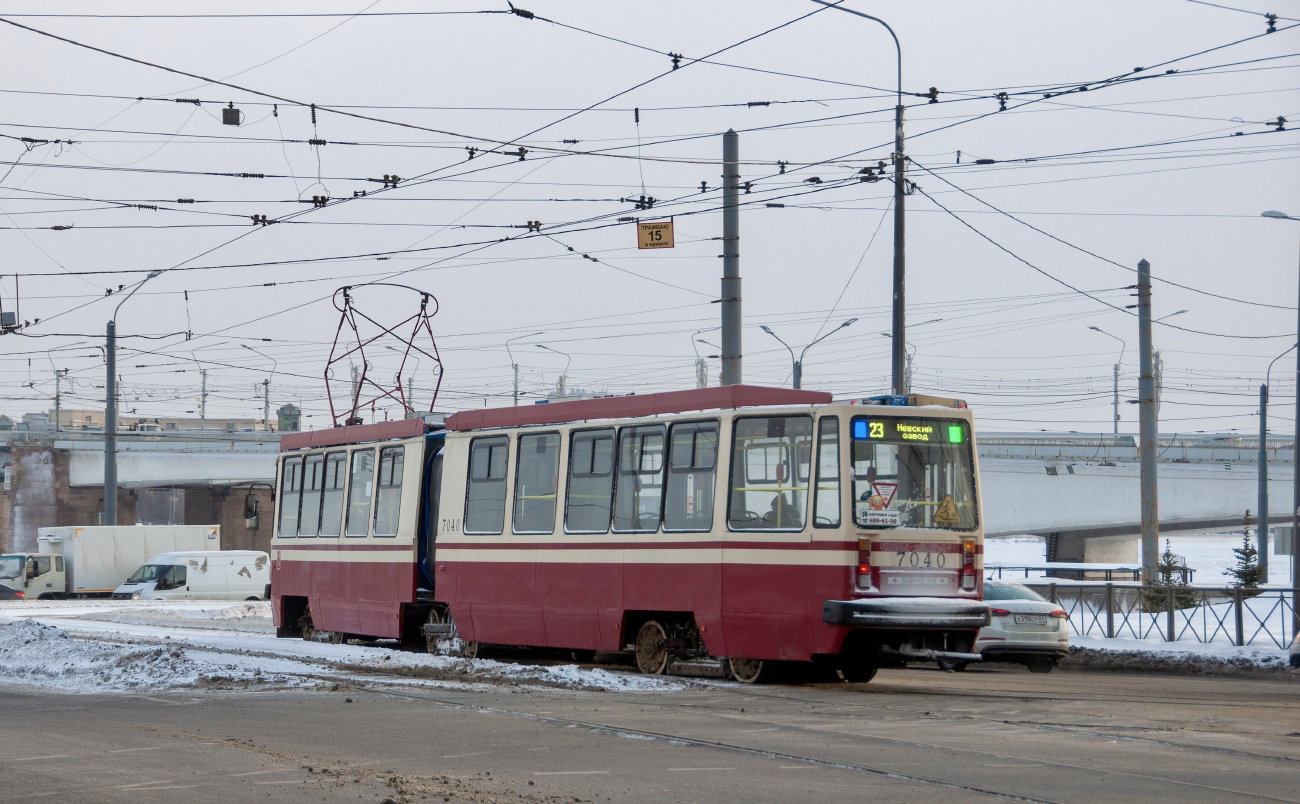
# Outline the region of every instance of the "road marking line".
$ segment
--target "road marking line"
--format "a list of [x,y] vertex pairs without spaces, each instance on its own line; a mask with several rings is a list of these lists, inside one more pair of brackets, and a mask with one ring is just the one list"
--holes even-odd
[[172,780],[154,780],[156,781],[143,782],[117,786],[114,786],[113,789],[132,790],[153,785],[161,785],[166,784]]
[[159,746],[153,747],[146,747],[127,749],[110,750],[107,753],[111,754],[132,752],[154,750],[160,750],[165,747]]
[[741,730],[737,733],[749,733],[768,732],[778,730],[779,727],[770,727],[768,728],[764,728],[744,730]]
[[294,784],[301,783],[305,784],[309,780],[282,780],[278,781],[270,781],[256,782],[253,784],[262,785],[271,785]]
[[532,775],[603,775],[601,774],[607,775],[610,771],[568,771],[566,772],[536,772]]
[[778,769],[812,769],[817,766],[811,765],[800,765],[798,766],[778,766]]
[[666,769],[671,772],[692,771],[733,771],[736,769],[732,767],[712,767],[708,768],[672,768]]
[[14,762],[31,761],[58,758],[66,758],[70,755],[61,755],[34,756],[30,757],[18,758],[10,760]]
[[261,775],[273,773],[281,773],[296,772],[296,769],[275,769],[271,770],[266,770],[233,774],[228,774],[229,777],[241,777],[255,775]]
[[475,752],[473,753],[469,753],[454,755],[447,755],[437,757],[446,759],[451,758],[460,758],[481,755],[485,754],[490,752]]

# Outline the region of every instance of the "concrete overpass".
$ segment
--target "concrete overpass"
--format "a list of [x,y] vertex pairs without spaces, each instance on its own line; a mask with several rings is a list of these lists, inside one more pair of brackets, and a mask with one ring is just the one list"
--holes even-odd
[[[989,434],[978,436],[986,532],[992,536],[1028,534],[1047,537],[1051,560],[1132,561],[1140,524],[1138,455],[1133,436],[1066,434]],[[119,486],[128,492],[149,489],[186,489],[227,500],[233,487],[266,488],[275,480],[279,433],[166,431],[119,434]],[[1198,531],[1238,528],[1247,509],[1256,515],[1258,439],[1232,436],[1169,437],[1160,439],[1159,504],[1162,531]],[[62,504],[85,507],[74,514],[90,522],[102,504],[103,458],[101,433],[12,431],[0,433],[0,451],[9,450],[11,464],[24,463],[23,476],[36,487],[13,492],[10,517],[11,533],[27,532],[39,524],[85,524],[39,521],[53,517],[58,495],[44,489],[65,482],[69,491]],[[1292,439],[1270,439],[1270,522],[1289,522],[1293,463]],[[66,482],[45,470],[51,456],[66,463]],[[136,511],[137,496],[126,501]],[[268,493],[262,507],[270,511]]]

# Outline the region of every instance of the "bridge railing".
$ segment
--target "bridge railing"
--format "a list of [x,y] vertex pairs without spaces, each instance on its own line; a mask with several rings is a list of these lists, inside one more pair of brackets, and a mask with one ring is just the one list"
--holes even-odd
[[1204,585],[1170,586],[1145,586],[1139,583],[1066,581],[1039,578],[1020,582],[1067,610],[1070,631],[1077,636],[1189,642],[1242,646],[1257,644],[1286,649],[1295,637],[1291,590],[1282,588],[1247,589]]

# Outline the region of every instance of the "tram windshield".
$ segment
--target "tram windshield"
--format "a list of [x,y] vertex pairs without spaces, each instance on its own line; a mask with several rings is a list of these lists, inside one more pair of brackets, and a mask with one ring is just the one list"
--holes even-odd
[[974,530],[978,523],[969,425],[964,420],[860,416],[851,420],[854,517],[859,527],[876,529],[902,527]]

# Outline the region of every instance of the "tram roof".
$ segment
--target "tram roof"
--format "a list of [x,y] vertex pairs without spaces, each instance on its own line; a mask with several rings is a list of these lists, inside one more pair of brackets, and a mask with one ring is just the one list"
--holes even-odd
[[561,423],[598,419],[629,418],[714,409],[766,406],[826,404],[833,401],[831,393],[744,385],[731,385],[721,387],[570,401],[523,406],[464,411],[453,414],[446,421],[446,430],[459,431]]
[[426,432],[425,420],[414,418],[379,423],[347,426],[303,432],[286,433],[281,436],[280,447],[281,451],[362,443],[420,436]]

